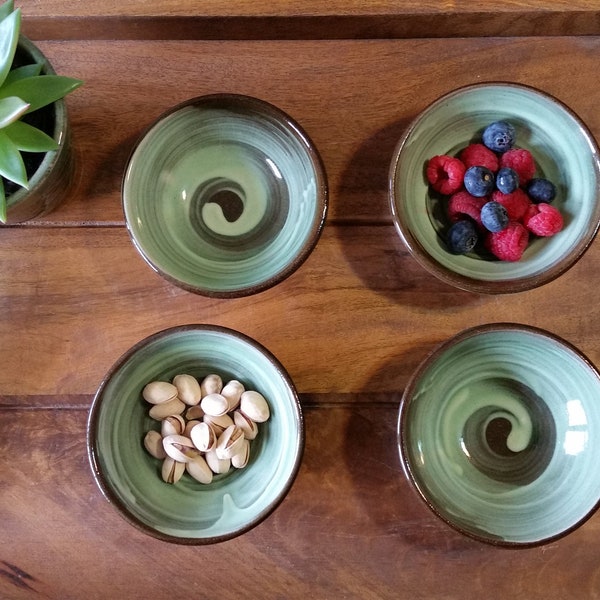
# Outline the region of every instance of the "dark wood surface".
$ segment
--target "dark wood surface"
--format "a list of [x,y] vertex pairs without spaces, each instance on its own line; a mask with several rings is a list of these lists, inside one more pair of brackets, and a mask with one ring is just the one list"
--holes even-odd
[[[204,12],[223,27],[229,17],[278,17],[291,34],[276,36],[256,27],[242,39],[204,40],[177,34],[171,18],[203,18],[193,2],[49,2],[22,1],[25,23],[60,73],[83,78],[87,84],[68,98],[76,162],[75,183],[59,208],[46,217],[0,231],[0,599],[191,598],[441,598],[600,598],[600,514],[558,542],[532,549],[499,549],[468,539],[439,521],[412,491],[401,470],[396,443],[397,406],[411,373],[434,346],[468,326],[508,320],[544,327],[574,343],[594,362],[600,365],[600,321],[597,301],[600,255],[597,241],[565,276],[537,290],[507,297],[487,297],[454,290],[431,277],[408,255],[390,222],[386,177],[395,143],[410,120],[433,99],[459,85],[488,80],[510,80],[537,86],[568,104],[600,139],[599,83],[600,37],[584,34],[599,26],[596,2],[471,3],[470,13],[506,19],[537,13],[519,25],[524,38],[484,29],[477,36],[453,37],[452,27],[422,40],[392,31],[387,39],[354,39],[352,32],[299,36],[298,18],[309,15],[327,33],[328,19],[366,24],[373,15],[393,18],[430,12],[434,23],[457,21],[464,29],[473,15],[440,3],[313,2],[302,9],[295,3],[210,3]],[[266,345],[286,366],[300,393],[306,420],[307,443],[300,474],[284,502],[265,522],[239,538],[212,547],[183,547],[153,540],[128,525],[99,493],[85,457],[85,424],[92,397],[105,372],[124,351],[143,337],[165,327],[194,322],[217,323],[238,329]],[[271,290],[240,300],[211,300],[177,289],[152,272],[135,251],[124,226],[119,187],[129,152],[145,127],[168,107],[190,97],[215,92],[234,92],[257,96],[279,106],[303,125],[321,153],[330,182],[330,209],[324,233],[313,254],[295,274]],[[77,36],[62,28],[69,23],[77,25]],[[104,27],[108,20],[117,26],[113,36]],[[158,36],[148,23],[165,24]],[[559,22],[572,24],[559,32],[552,29]],[[539,18],[550,28],[542,36]]]

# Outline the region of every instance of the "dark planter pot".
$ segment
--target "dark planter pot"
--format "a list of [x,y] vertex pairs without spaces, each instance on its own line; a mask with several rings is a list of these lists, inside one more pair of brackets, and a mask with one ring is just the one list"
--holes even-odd
[[[7,224],[20,223],[48,213],[54,209],[65,197],[70,183],[72,170],[71,166],[70,135],[65,100],[61,99],[48,106],[27,115],[22,119],[39,128],[55,139],[59,146],[57,150],[45,153],[23,153],[29,181],[29,189],[25,189],[10,182],[4,181],[7,198]],[[55,71],[46,57],[27,37],[20,36],[13,66],[20,66],[34,63],[43,64],[42,73],[54,75]]]

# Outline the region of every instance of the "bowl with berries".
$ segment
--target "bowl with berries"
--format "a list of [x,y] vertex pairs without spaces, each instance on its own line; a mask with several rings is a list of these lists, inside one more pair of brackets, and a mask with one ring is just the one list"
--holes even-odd
[[514,293],[534,288],[553,280],[570,268],[585,252],[595,237],[600,223],[600,153],[595,139],[580,117],[557,98],[529,86],[513,83],[494,82],[467,86],[451,91],[428,106],[409,126],[396,146],[390,170],[390,202],[395,227],[414,258],[425,268],[442,280],[461,289],[479,293]]

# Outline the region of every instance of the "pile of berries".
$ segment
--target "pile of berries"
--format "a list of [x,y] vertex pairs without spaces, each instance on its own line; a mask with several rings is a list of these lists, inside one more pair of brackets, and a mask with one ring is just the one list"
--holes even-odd
[[454,254],[463,254],[474,250],[478,244],[489,251],[498,259],[508,261],[518,261],[529,243],[530,235],[549,237],[560,231],[563,226],[563,218],[559,210],[551,204],[556,195],[556,187],[549,180],[536,176],[536,167],[534,159],[530,151],[515,146],[516,134],[515,128],[507,121],[496,121],[487,126],[483,133],[481,143],[471,143],[459,152],[458,156],[440,155],[432,157],[427,163],[426,176],[432,189],[446,197],[446,212],[450,226],[446,235],[447,248]]

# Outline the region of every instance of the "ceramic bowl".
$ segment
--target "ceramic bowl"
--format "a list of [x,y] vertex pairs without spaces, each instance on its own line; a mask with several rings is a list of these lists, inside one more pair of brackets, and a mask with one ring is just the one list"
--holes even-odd
[[464,331],[440,346],[421,364],[407,386],[401,402],[398,425],[399,450],[404,469],[423,499],[438,516],[461,532],[492,544],[526,546],[541,544],[565,535],[585,521],[597,507],[600,499],[600,376],[594,366],[573,346],[551,333],[527,326],[501,323],[482,326]]
[[[300,465],[304,446],[304,429],[301,408],[293,383],[281,364],[269,351],[247,336],[227,328],[205,325],[189,325],[163,330],[141,341],[122,356],[110,370],[100,385],[90,410],[87,432],[88,454],[93,473],[100,490],[129,522],[154,537],[181,544],[208,544],[232,538],[259,524],[277,507],[291,487]],[[269,420],[259,424],[258,436],[250,442],[250,458],[247,467],[214,476],[211,484],[201,484],[186,474],[175,484],[165,483],[161,477],[161,461],[150,456],[142,443],[147,430],[161,428],[148,414],[150,405],[140,396],[143,386],[153,380],[171,380],[177,373],[187,373],[201,379],[209,373],[218,373],[224,380],[237,379],[248,388],[261,392],[268,400],[271,414]]]
[[[545,284],[565,272],[580,258],[595,236],[600,222],[600,161],[598,147],[587,127],[567,106],[552,96],[528,86],[496,82],[462,87],[443,96],[427,107],[407,128],[395,151],[390,172],[390,194],[393,219],[398,233],[414,258],[427,270],[442,280],[461,289],[481,293],[506,293],[523,291]],[[480,141],[483,129],[492,121],[508,120],[516,129],[516,146],[530,150],[536,160],[537,176],[549,178],[557,186],[557,195],[553,203],[561,212],[565,222],[563,230],[552,237],[531,239],[520,261],[501,261],[473,253],[458,255],[448,252],[444,239],[448,227],[443,199],[430,192],[424,169],[431,156],[447,154],[455,155],[472,141]]]
[[325,172],[316,149],[300,126],[281,110],[263,101],[245,96],[220,94],[195,98],[173,108],[159,118],[142,137],[130,157],[122,186],[122,198],[127,227],[134,244],[149,265],[168,280],[182,288],[208,296],[222,297],[243,296],[262,291],[283,280],[301,265],[315,246],[321,233],[327,211],[327,186]]

